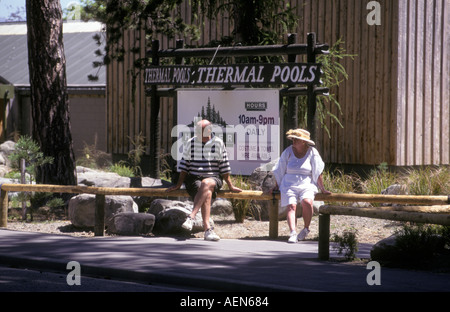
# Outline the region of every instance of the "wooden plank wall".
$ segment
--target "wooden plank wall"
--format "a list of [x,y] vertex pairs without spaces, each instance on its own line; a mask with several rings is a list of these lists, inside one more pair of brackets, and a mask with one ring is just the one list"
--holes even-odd
[[333,104],[328,106],[332,113],[338,116],[342,124],[343,128],[329,119],[327,123],[331,133],[331,137],[323,130],[317,131],[317,144],[326,162],[349,164],[379,164],[383,162],[394,163],[395,140],[391,135],[395,128],[395,96],[391,95],[396,81],[395,52],[393,48],[395,45],[396,1],[379,1],[381,8],[381,26],[370,26],[367,22],[367,1],[355,0],[312,0],[305,1],[303,6],[298,6],[299,24],[300,39],[308,32],[316,32],[319,41],[328,43],[332,45],[340,39],[343,41],[342,46],[348,54],[355,55],[354,60],[347,58],[341,62],[344,66],[349,76],[348,80],[342,82],[339,88],[332,91],[336,94],[341,107],[342,115]]
[[[342,107],[340,118],[344,128],[334,124],[328,123],[331,130],[331,139],[324,130],[318,132],[319,148],[326,161],[334,163],[378,165],[383,162],[396,166],[431,165],[450,164],[449,135],[449,38],[450,32],[449,21],[450,0],[402,0],[398,1],[380,0],[381,14],[381,26],[371,26],[367,24],[368,1],[354,0],[311,0],[298,7],[299,23],[299,38],[304,37],[307,32],[316,32],[319,40],[331,44],[341,38],[344,42],[343,46],[348,53],[357,55],[354,61],[347,59],[342,62],[350,76],[335,92]],[[333,108],[332,113],[339,114],[338,110]]]
[[[328,126],[331,131],[331,139],[324,130],[317,131],[317,145],[326,163],[378,165],[383,162],[396,166],[431,164],[450,164],[449,137],[449,24],[449,0],[379,0],[381,7],[381,26],[371,26],[367,24],[368,0],[288,0],[296,9],[299,20],[297,32],[297,43],[304,43],[308,32],[316,32],[319,41],[333,44],[341,38],[347,53],[356,55],[354,60],[347,58],[342,62],[350,77],[334,91],[341,105],[342,115],[334,106],[330,107],[331,111],[339,116],[344,128],[328,120]],[[109,153],[126,154],[132,147],[129,139],[142,132],[146,138],[147,154],[149,145],[150,98],[145,96],[145,89],[142,83],[142,76],[138,77],[134,103],[130,100],[132,92],[129,68],[134,60],[132,55],[122,64],[114,63],[108,67],[107,105],[108,109],[108,143]],[[194,42],[186,40],[185,44],[202,45],[232,32],[232,21],[226,17],[213,21],[204,21],[200,41]],[[174,125],[173,114],[173,98],[162,98],[160,115],[161,149],[169,153],[172,142],[171,130]],[[175,48],[175,40],[159,37],[161,48]],[[187,20],[191,20],[191,10],[186,0],[181,9]],[[128,44],[140,36],[132,31],[123,40]],[[145,46],[138,54],[145,55]]]
[[449,62],[450,54],[450,0],[407,1],[403,0],[399,2],[399,15],[398,64],[399,72],[397,86],[398,91],[397,110],[398,121],[397,126],[397,144],[396,163],[400,165],[445,164],[450,164],[450,146],[449,142],[450,130],[449,124],[450,116],[449,104],[450,74]]

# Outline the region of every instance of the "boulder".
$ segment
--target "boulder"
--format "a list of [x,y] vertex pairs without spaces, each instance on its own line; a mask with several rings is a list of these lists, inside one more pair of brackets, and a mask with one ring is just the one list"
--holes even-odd
[[407,188],[407,186],[405,185],[398,184],[394,184],[381,191],[381,194],[384,195],[408,195]]
[[155,179],[148,177],[122,177],[116,173],[110,172],[106,172],[88,168],[80,166],[77,166],[77,180],[78,185],[91,186],[98,187],[127,188],[134,187],[132,188],[141,187],[166,187],[168,183],[164,182],[159,179]]
[[4,165],[8,167],[10,167],[11,163],[9,159],[9,155],[10,155],[15,151],[15,147],[16,143],[12,141],[5,141],[4,143],[0,144],[0,165]]
[[[71,198],[69,202],[69,219],[75,227],[95,227],[95,195],[87,194],[81,194]],[[132,196],[105,196],[105,220],[107,220],[117,213],[122,212],[131,212],[138,213],[138,208],[131,197]]]
[[155,223],[155,216],[151,214],[143,213],[126,212],[122,212],[114,215],[106,221],[107,233],[112,234],[130,236],[145,235],[151,233]]
[[211,215],[229,215],[233,214],[233,207],[231,202],[227,199],[220,198],[216,198],[211,205]]
[[78,185],[92,186],[99,187],[114,187],[118,188],[120,187],[124,188],[126,187],[130,187],[130,178],[121,176],[115,173],[99,171],[83,167],[77,166],[77,181]]
[[397,248],[395,247],[396,241],[396,235],[394,234],[378,242],[374,245],[372,247],[370,254],[372,260],[386,262],[395,260],[397,256]]
[[[155,215],[155,225],[153,231],[156,234],[162,235],[179,234],[185,234],[188,232],[181,227],[187,217],[192,211],[193,207],[193,203],[189,201],[185,202],[165,199],[154,199],[151,204],[148,213]],[[201,211],[199,211],[193,223],[193,228],[191,233],[203,232],[203,221],[201,215]],[[210,219],[211,227],[215,223]]]

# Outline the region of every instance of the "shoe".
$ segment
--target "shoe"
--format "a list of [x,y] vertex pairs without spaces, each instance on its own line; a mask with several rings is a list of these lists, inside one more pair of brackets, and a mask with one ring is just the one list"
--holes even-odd
[[193,221],[191,217],[189,216],[188,216],[185,221],[182,225],[182,228],[188,230],[188,231],[192,231],[193,225]]
[[304,228],[299,234],[297,238],[300,241],[304,240],[310,232],[310,230],[306,228]]
[[211,229],[209,229],[205,231],[205,234],[204,239],[208,241],[219,241],[220,239],[220,237]]
[[297,243],[297,233],[294,231],[292,231],[288,240],[288,243]]

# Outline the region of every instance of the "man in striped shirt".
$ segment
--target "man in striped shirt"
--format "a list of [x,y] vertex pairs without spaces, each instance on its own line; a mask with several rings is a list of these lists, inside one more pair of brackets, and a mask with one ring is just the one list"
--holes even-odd
[[194,201],[194,206],[192,212],[187,218],[182,227],[188,230],[192,230],[193,220],[200,209],[201,210],[205,232],[205,240],[217,241],[221,238],[211,229],[209,221],[210,217],[211,201],[216,195],[223,185],[223,179],[227,183],[230,190],[234,192],[241,192],[242,190],[233,185],[230,177],[231,169],[229,163],[225,145],[221,139],[212,135],[212,124],[207,120],[202,120],[197,123],[196,134],[193,138],[188,141],[184,149],[183,157],[179,164],[180,174],[177,184],[167,189],[167,191],[172,191],[180,188],[184,182],[187,191]]

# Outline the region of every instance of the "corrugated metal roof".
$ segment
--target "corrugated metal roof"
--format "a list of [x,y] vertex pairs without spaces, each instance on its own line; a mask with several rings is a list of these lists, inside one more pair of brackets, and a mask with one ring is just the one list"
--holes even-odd
[[[93,38],[93,36],[101,31],[101,24],[97,23],[82,23],[67,23],[63,25],[63,36],[66,61],[67,85],[76,85],[85,86],[106,84],[106,70],[103,66],[98,72],[98,68],[93,68],[93,62],[102,60],[96,56],[94,52],[99,48]],[[0,75],[14,85],[29,85],[26,24],[23,23],[19,24],[0,24]],[[88,81],[88,74],[97,75],[97,71],[99,77],[98,81]]]

